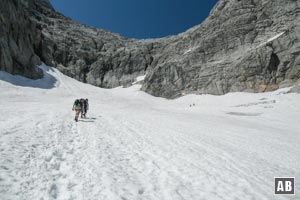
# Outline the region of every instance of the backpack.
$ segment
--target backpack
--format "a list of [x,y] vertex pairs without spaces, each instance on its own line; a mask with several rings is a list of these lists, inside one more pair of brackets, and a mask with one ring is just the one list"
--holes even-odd
[[81,106],[81,103],[79,99],[76,99],[74,104],[76,105],[74,106]]

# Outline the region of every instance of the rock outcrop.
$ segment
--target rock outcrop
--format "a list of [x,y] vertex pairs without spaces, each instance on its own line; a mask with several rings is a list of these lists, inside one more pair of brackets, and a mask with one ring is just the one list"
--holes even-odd
[[143,40],[127,39],[117,34],[76,23],[70,19],[56,12],[47,0],[2,0],[1,4],[0,23],[0,70],[4,70],[14,74],[18,74],[33,78],[41,78],[41,73],[35,66],[42,61],[49,65],[54,66],[67,75],[83,82],[101,87],[110,88],[130,85],[137,76],[146,74],[142,89],[152,95],[173,98],[190,93],[202,94],[207,93],[218,95],[237,91],[260,92],[270,91],[280,87],[292,85],[300,79],[300,26],[299,22],[300,10],[300,2],[296,0],[220,0],[203,23],[179,35],[165,38],[150,40]]

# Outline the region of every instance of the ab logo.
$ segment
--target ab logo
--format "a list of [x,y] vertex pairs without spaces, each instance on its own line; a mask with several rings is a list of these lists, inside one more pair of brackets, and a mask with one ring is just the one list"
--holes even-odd
[[295,183],[295,178],[293,177],[275,177],[275,194],[290,194],[294,195],[295,193],[295,187],[294,189]]

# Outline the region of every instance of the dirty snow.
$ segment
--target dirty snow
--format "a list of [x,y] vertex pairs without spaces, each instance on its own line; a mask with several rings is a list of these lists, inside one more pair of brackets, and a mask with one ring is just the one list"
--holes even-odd
[[[235,93],[222,96],[201,95],[203,96],[190,95],[174,100],[153,97],[140,91],[138,85],[128,88],[118,88],[111,90],[102,89],[78,82],[63,75],[55,69],[43,66],[46,75],[44,79],[34,81],[0,72],[0,102],[2,114],[0,120],[0,200],[46,200],[51,199],[68,200],[72,199],[89,200],[97,199],[102,200],[179,200],[183,199],[192,200],[228,200],[239,199],[248,200],[293,199],[300,198],[300,166],[300,94],[288,94],[283,90],[261,94]],[[296,196],[274,196],[274,177],[289,176],[296,177]],[[73,121],[74,114],[71,110],[74,98],[89,97],[90,109],[87,119],[82,119],[77,123]]]

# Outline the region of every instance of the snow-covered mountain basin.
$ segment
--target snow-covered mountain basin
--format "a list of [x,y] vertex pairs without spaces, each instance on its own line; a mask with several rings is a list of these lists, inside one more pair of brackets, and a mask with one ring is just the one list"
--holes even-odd
[[[234,93],[221,96],[203,95],[190,95],[174,100],[153,97],[141,91],[138,84],[128,88],[102,89],[87,85],[65,76],[55,69],[42,65],[45,75],[43,79],[34,81],[24,78],[0,72],[0,103],[1,107],[0,124],[0,200],[55,199],[68,200],[72,199],[131,200],[139,199],[146,200],[209,199],[213,200],[254,199],[262,200],[277,199],[299,199],[300,186],[297,182],[300,178],[300,95],[289,93],[284,89],[264,94]],[[274,196],[274,178],[280,176],[296,177],[296,196]],[[87,119],[81,119],[78,123],[74,122],[73,103],[76,98],[89,98],[90,108]]]

